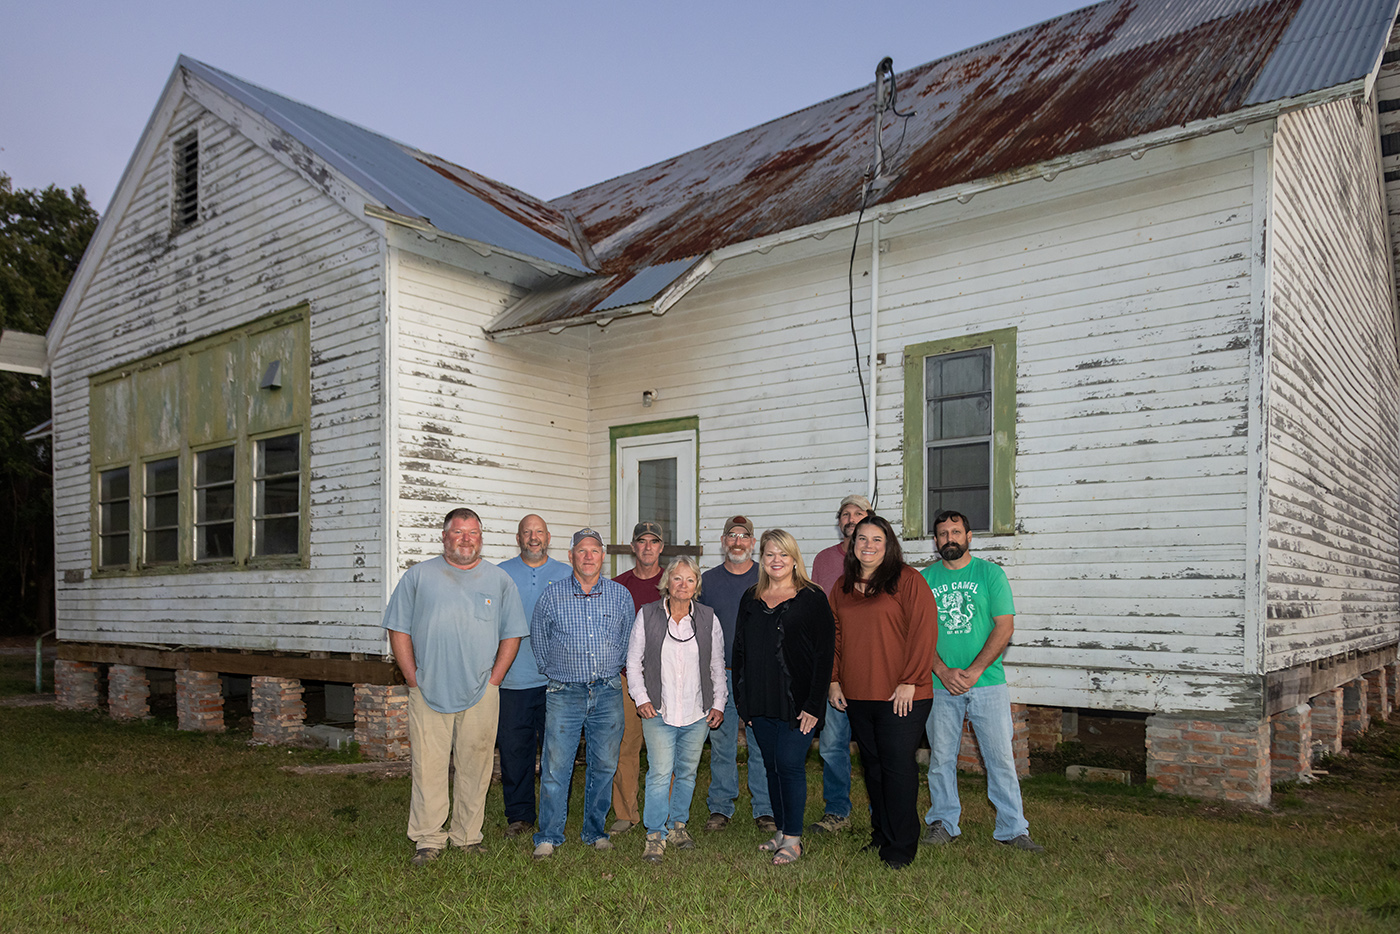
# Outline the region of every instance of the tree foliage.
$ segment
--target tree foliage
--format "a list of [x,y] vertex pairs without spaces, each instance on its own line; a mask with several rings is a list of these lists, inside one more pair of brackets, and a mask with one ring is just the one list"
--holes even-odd
[[[6,543],[0,550],[0,632],[21,633],[51,629],[53,582],[53,537],[51,445],[24,441],[24,434],[51,417],[49,379],[0,372],[0,535]],[[0,328],[36,334],[46,333],[99,219],[80,185],[67,192],[52,185],[43,190],[14,189],[10,177],[0,172]]]

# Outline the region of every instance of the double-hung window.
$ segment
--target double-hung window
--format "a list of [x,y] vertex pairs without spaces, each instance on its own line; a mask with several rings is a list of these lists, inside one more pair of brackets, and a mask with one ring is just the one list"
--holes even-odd
[[944,509],[960,512],[968,518],[973,531],[1014,532],[1015,372],[1015,328],[911,345],[905,348],[905,536],[931,537],[933,518]]

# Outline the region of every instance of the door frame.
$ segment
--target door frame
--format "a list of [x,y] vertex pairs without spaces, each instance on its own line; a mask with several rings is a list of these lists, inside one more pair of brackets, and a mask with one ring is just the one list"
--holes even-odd
[[[695,482],[694,519],[696,539],[691,547],[699,547],[699,518],[699,416],[684,417],[623,425],[609,426],[610,452],[610,522],[614,540],[620,542],[628,530],[619,528],[620,501],[621,492],[619,488],[620,442],[623,450],[634,445],[626,443],[637,438],[636,444],[657,443],[673,441],[692,441],[696,460],[693,466]],[[617,566],[617,557],[613,555],[612,570],[615,576]],[[668,536],[674,536],[676,530],[667,530]]]

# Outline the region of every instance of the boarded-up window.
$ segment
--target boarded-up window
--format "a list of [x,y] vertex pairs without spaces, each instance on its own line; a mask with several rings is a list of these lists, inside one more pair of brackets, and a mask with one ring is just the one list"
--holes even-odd
[[[306,432],[309,407],[309,327],[306,307],[279,314],[93,378],[90,389],[94,491],[94,571],[168,570],[174,567],[304,562],[306,546]],[[130,536],[131,521],[140,522],[137,536]]]

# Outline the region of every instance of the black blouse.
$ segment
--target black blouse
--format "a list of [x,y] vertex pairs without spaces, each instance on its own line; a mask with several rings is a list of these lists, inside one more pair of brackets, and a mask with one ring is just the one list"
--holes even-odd
[[751,589],[741,598],[736,623],[732,665],[735,705],[745,723],[756,716],[780,718],[796,728],[800,711],[817,717],[819,730],[825,719],[834,645],[834,621],[827,598],[821,589],[813,585],[771,609]]

